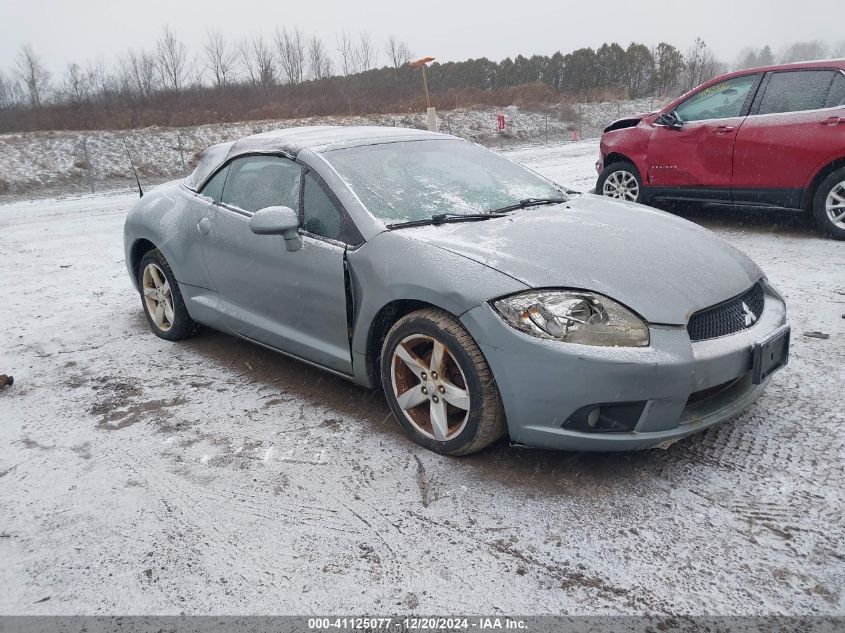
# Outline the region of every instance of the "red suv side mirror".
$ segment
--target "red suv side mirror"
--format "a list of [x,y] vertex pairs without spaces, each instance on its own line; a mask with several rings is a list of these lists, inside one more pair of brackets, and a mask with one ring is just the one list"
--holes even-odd
[[683,128],[683,123],[677,116],[674,111],[666,113],[661,113],[654,123],[665,126],[675,130],[679,130]]

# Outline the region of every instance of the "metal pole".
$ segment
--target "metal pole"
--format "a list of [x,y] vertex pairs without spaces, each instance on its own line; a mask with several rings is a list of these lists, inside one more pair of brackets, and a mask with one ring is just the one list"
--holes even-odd
[[427,108],[431,108],[431,104],[429,90],[427,82],[426,67],[424,63],[421,67],[424,85],[424,90],[426,98]]
[[181,134],[177,132],[177,138],[178,146],[183,174],[183,176],[187,176],[187,171],[185,162],[184,157],[183,147],[181,139]]
[[427,107],[426,110],[427,126],[430,131],[437,132],[437,121],[435,108],[431,106],[430,96],[427,81],[426,67],[424,63],[421,67],[422,71]]

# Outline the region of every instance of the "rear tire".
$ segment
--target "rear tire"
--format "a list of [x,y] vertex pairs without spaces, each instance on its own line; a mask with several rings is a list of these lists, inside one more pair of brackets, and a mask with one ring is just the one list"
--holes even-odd
[[142,306],[152,332],[163,339],[171,341],[181,340],[189,337],[195,333],[197,328],[196,323],[189,315],[174,275],[167,261],[159,250],[155,249],[147,252],[141,259],[138,270],[138,276]]
[[625,161],[617,161],[606,166],[599,177],[596,188],[596,193],[609,197],[627,201],[641,203],[644,199],[644,194],[642,182],[638,169],[632,163]]
[[819,185],[813,199],[813,214],[817,224],[826,234],[835,239],[845,240],[845,167],[837,170],[826,177]]
[[382,385],[391,410],[408,436],[425,448],[444,455],[460,456],[479,451],[503,436],[506,431],[505,416],[499,392],[487,362],[474,340],[457,319],[442,310],[431,308],[417,311],[402,317],[389,331],[382,348],[380,363]]

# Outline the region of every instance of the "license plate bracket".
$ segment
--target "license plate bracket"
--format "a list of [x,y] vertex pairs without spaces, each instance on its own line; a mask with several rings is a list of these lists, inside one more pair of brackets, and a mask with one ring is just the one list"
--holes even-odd
[[761,342],[755,343],[752,349],[752,384],[760,384],[770,376],[788,363],[791,328],[784,325],[768,338]]

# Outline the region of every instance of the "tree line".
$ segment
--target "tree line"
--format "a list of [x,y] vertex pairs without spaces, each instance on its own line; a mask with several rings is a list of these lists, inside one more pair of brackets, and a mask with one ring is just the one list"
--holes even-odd
[[[307,35],[298,27],[278,28],[270,36],[260,33],[238,41],[229,40],[220,30],[207,31],[200,51],[193,52],[166,26],[150,49],[130,49],[109,65],[104,62],[68,63],[62,73],[54,78],[32,46],[23,45],[10,72],[0,71],[0,132],[52,129],[130,128],[151,125],[192,125],[212,122],[305,116],[399,112],[423,107],[419,71],[408,64],[414,56],[407,43],[391,35],[380,47],[367,32],[340,32],[330,44],[316,35]],[[434,104],[441,108],[481,105],[546,105],[569,100],[619,99],[679,94],[728,69],[845,54],[845,42],[834,48],[820,42],[801,42],[790,45],[777,59],[769,46],[744,49],[731,66],[719,60],[703,40],[699,39],[685,51],[663,41],[653,48],[634,41],[625,47],[615,42],[553,55],[518,56],[497,62],[484,58],[432,64],[427,74]]]

